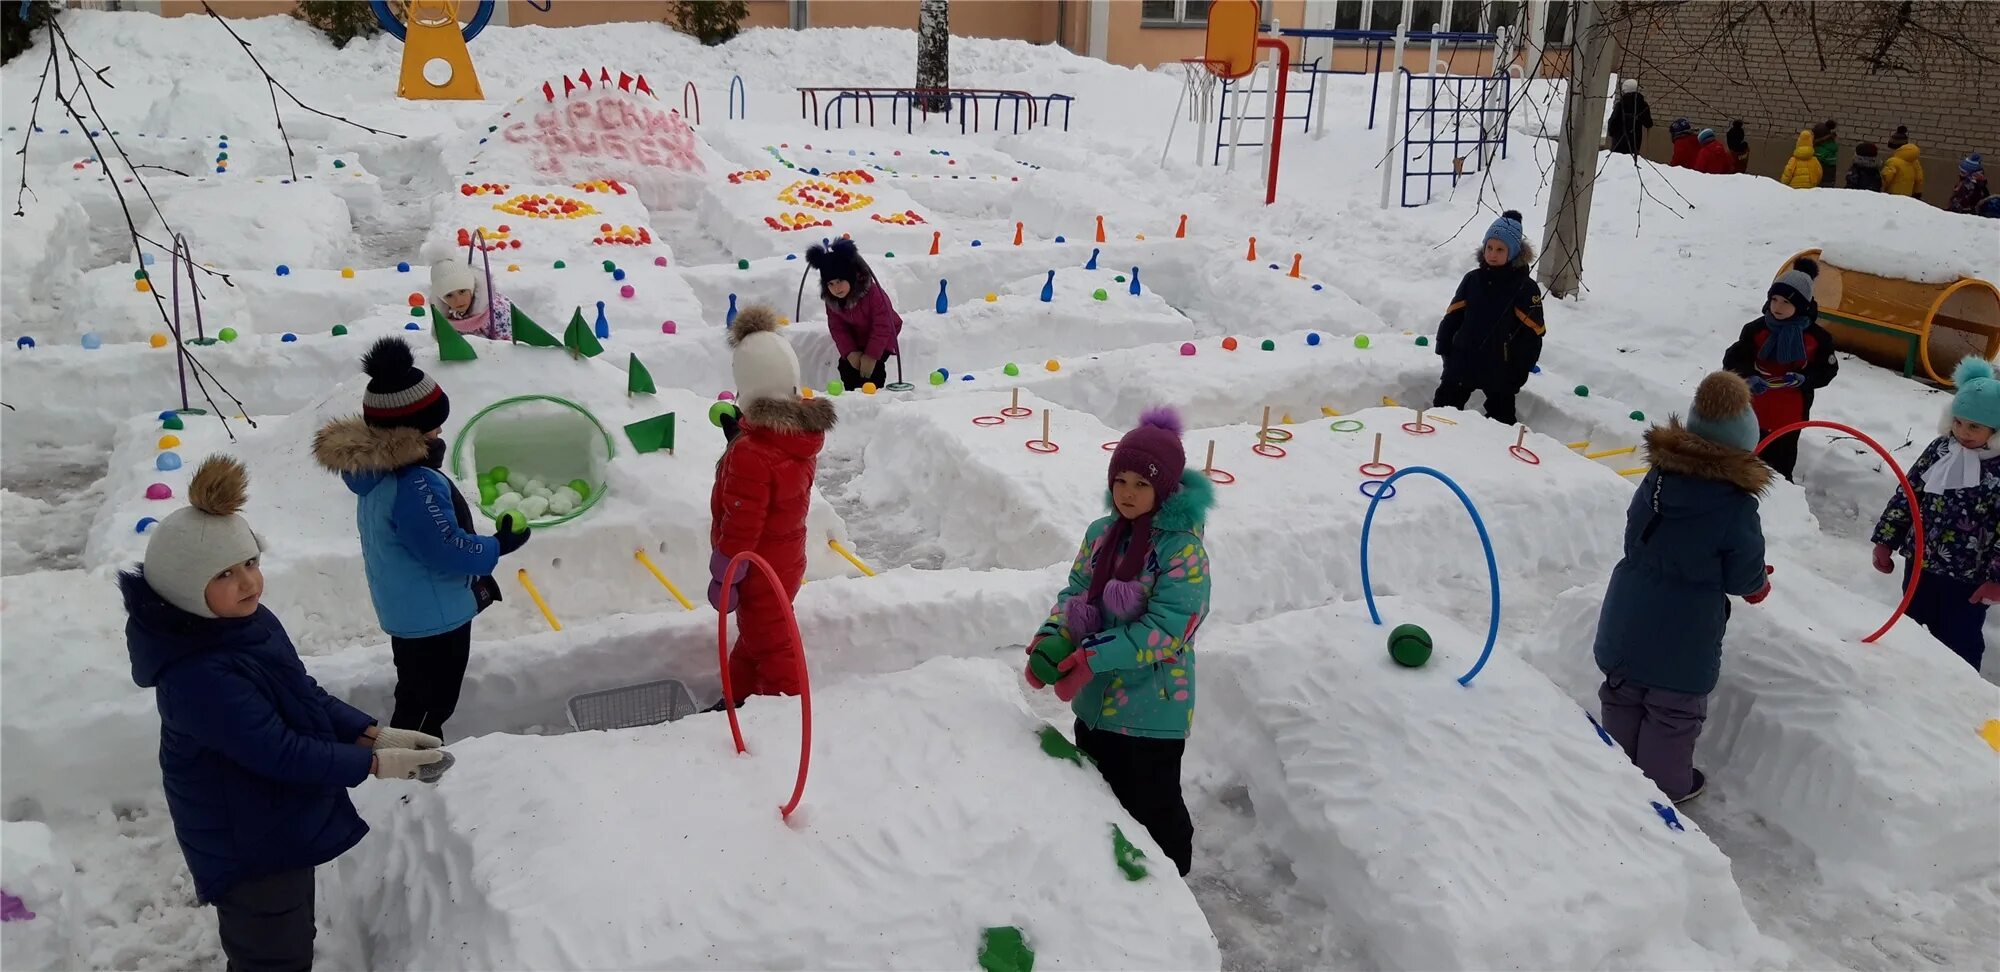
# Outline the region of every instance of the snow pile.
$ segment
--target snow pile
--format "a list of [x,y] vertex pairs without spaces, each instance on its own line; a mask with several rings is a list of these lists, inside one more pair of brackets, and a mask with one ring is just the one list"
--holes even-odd
[[1948,284],[1967,277],[1979,277],[1981,267],[1963,254],[1929,248],[1911,248],[1876,237],[1862,236],[1845,236],[1822,243],[1820,258],[1830,265],[1893,279],[1903,279],[1929,284]]
[[[648,729],[551,737],[486,737],[454,745],[457,764],[435,789],[367,785],[356,793],[374,832],[335,866],[339,890],[324,905],[337,936],[355,936],[373,966],[428,969],[781,967],[966,968],[975,964],[984,928],[1013,925],[1022,931],[1040,969],[1215,969],[1221,961],[1207,921],[1163,854],[1087,765],[1045,754],[1041,722],[1022,705],[1011,668],[988,661],[938,660],[902,673],[825,688],[813,704],[815,751],[804,801],[788,823],[776,811],[794,785],[800,707],[790,700],[756,700],[740,713],[751,755],[735,756],[723,716],[703,715]],[[1115,827],[1144,855],[1145,877],[1129,879],[1113,850]]]
[[78,948],[81,922],[75,869],[47,825],[29,821],[0,822],[0,882],[9,900],[0,928],[0,948],[5,950],[8,965],[13,968],[52,968],[77,967],[84,959]]
[[634,188],[647,206],[661,210],[690,206],[701,180],[710,176],[721,162],[677,110],[663,104],[644,74],[599,67],[548,79],[538,89],[516,99],[512,107],[478,131],[466,168],[474,179],[534,179],[571,184],[613,179]]
[[[293,268],[339,269],[346,266],[357,245],[347,203],[325,187],[304,184],[272,185],[239,180],[232,184],[208,186],[182,191],[160,205],[174,229],[188,237],[196,261],[228,269],[269,271],[282,262]],[[172,239],[155,214],[144,210],[146,218],[140,232],[163,243]]]

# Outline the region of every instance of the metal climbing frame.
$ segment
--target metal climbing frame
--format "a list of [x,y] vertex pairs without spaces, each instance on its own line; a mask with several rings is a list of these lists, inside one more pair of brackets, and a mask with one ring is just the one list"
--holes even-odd
[[[1492,161],[1496,148],[1500,158],[1506,157],[1512,76],[1505,73],[1489,76],[1413,75],[1404,69],[1404,129],[1400,138],[1402,170],[1402,207],[1424,206],[1432,200],[1434,178],[1448,175],[1454,188],[1462,177],[1475,174]],[[1423,199],[1412,202],[1411,181],[1420,178],[1424,180]],[[1451,146],[1444,169],[1438,167],[1440,147]],[[1420,105],[1417,96],[1420,90],[1429,97]]]
[[[1269,107],[1272,90],[1268,82],[1275,70],[1266,62],[1260,62],[1255,69],[1240,82],[1222,78],[1211,165],[1219,165],[1223,148],[1251,147],[1260,149],[1268,139],[1266,134],[1251,142],[1226,141],[1240,137],[1242,122],[1269,122],[1269,115],[1246,115],[1247,101],[1265,95],[1266,111],[1274,110]],[[1287,76],[1286,91],[1288,95],[1306,94],[1305,103],[1298,114],[1285,114],[1278,123],[1297,121],[1302,123],[1301,132],[1310,130],[1313,106],[1318,85],[1319,61],[1298,66]],[[1230,120],[1232,95],[1237,101],[1235,124],[1225,133],[1225,126]],[[1263,87],[1257,87],[1260,77],[1266,81]],[[1293,87],[1301,78],[1303,87]]]
[[[1282,28],[1277,32],[1280,36],[1308,41],[1318,39],[1334,42],[1360,43],[1366,49],[1372,48],[1372,55],[1368,60],[1370,66],[1359,70],[1315,69],[1315,74],[1372,75],[1368,127],[1372,131],[1376,120],[1379,79],[1385,68],[1385,53],[1394,47],[1396,30],[1316,28]],[[1428,71],[1435,71],[1440,60],[1439,54],[1444,52],[1447,75],[1462,50],[1470,46],[1483,52],[1494,48],[1502,39],[1502,33],[1486,33],[1412,30],[1405,39],[1407,44],[1426,44],[1430,46]]]
[[[844,129],[846,106],[851,104],[858,123],[862,103],[867,104],[869,125],[876,124],[876,99],[886,100],[891,108],[891,123],[895,124],[903,106],[907,105],[906,132],[913,132],[919,111],[927,119],[932,113],[958,114],[962,135],[969,125],[972,133],[980,132],[979,101],[993,101],[993,129],[999,131],[1003,103],[1014,107],[1013,134],[1021,134],[1021,107],[1025,102],[1029,131],[1038,123],[1051,124],[1055,105],[1060,100],[1064,109],[1063,129],[1067,132],[1074,98],[1064,94],[1037,95],[1017,89],[924,88],[904,87],[799,87],[801,116],[822,127],[831,124]],[[821,109],[818,95],[831,92],[835,96]],[[927,103],[942,99],[946,106],[934,112]]]

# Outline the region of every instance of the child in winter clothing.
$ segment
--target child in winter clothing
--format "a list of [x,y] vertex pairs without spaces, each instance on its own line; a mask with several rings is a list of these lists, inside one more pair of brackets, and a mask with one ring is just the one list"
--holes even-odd
[[1896,150],[1909,142],[1907,126],[1898,125],[1887,142],[1887,146],[1892,153]]
[[1180,761],[1196,708],[1193,639],[1209,609],[1211,571],[1203,540],[1206,514],[1213,504],[1213,486],[1202,472],[1186,468],[1179,417],[1171,408],[1149,408],[1113,451],[1109,464],[1107,504],[1113,512],[1090,524],[1057,602],[1031,642],[1025,678],[1036,689],[1053,685],[1059,698],[1072,704],[1077,745],[1093,759],[1125,809],[1146,828],[1184,877],[1191,867],[1193,827],[1180,790]]
[[[1813,282],[1819,270],[1816,261],[1802,258],[1770,285],[1762,316],[1744,326],[1738,339],[1724,352],[1723,368],[1744,378],[1755,396],[1754,407],[1760,436],[1809,417],[1816,390],[1829,385],[1838,370],[1831,333],[1817,322],[1817,305],[1813,298]],[[1772,442],[1761,455],[1771,467],[1790,481],[1796,466],[1800,433],[1794,431]]]
[[[798,695],[798,645],[777,604],[795,599],[806,567],[807,522],[817,458],[837,417],[829,398],[799,398],[799,361],[768,307],[756,306],[741,311],[730,330],[733,378],[741,416],[718,464],[711,496],[711,550],[708,600],[719,611],[739,611],[738,637],[729,659],[731,705],[739,705],[750,695]],[[782,587],[777,589],[746,560],[729,569],[732,557],[753,551],[771,565]]]
[[1915,143],[1909,141],[1894,149],[1891,159],[1884,165],[1882,172],[1883,191],[1889,194],[1922,198],[1924,183],[1924,176],[1920,156],[1920,147]]
[[1733,373],[1716,372],[1701,381],[1684,426],[1678,416],[1648,430],[1644,438],[1650,468],[1628,509],[1623,558],[1615,567],[1602,605],[1593,656],[1606,678],[1599,689],[1602,727],[1650,779],[1677,804],[1700,794],[1706,780],[1693,765],[1694,748],[1705,720],[1707,699],[1718,681],[1730,595],[1757,604],[1770,594],[1757,497],[1769,484],[1772,472],[1750,452],[1758,440],[1749,387]]
[[[1978,671],[1984,655],[1983,627],[1989,604],[2000,603],[2000,440],[1995,439],[1995,428],[2000,426],[2000,383],[1990,362],[1969,356],[1960,362],[1953,375],[1957,391],[1938,423],[1942,434],[1928,445],[1908,474],[1922,504],[1925,547],[1917,587],[1907,613]],[[1892,553],[1914,554],[1908,498],[1899,490],[1892,495],[1875,528],[1874,567],[1882,573],[1894,572]]]
[[450,413],[449,399],[437,382],[414,365],[411,349],[401,338],[381,338],[362,359],[368,378],[361,416],[338,419],[318,430],[313,445],[316,461],[339,476],[354,495],[365,571],[378,622],[390,638],[397,675],[392,726],[438,735],[455,709],[469,656],[472,620],[484,606],[478,593],[498,590],[490,577],[500,558],[524,545],[530,532],[524,524],[516,533],[505,523],[496,536],[477,536],[468,504],[442,469],[446,448],[440,432]]
[[1700,146],[1694,165],[1695,170],[1710,174],[1733,174],[1737,171],[1735,157],[1712,129],[1703,129],[1697,139]]
[[1671,122],[1669,128],[1672,150],[1668,166],[1693,168],[1700,147],[1690,121],[1683,117]]
[[1845,186],[1850,189],[1870,191],[1881,191],[1883,187],[1882,180],[1882,161],[1879,156],[1877,146],[1871,142],[1865,142],[1858,145],[1846,178]]
[[1949,200],[1948,208],[1951,212],[1971,214],[1975,212],[1980,204],[1988,197],[1987,178],[1983,170],[1983,160],[1977,152],[1967,156],[1959,165],[1960,177]]
[[1475,389],[1485,394],[1485,415],[1506,425],[1516,422],[1515,398],[1540,357],[1545,328],[1541,291],[1529,272],[1534,250],[1525,240],[1519,212],[1508,210],[1487,229],[1477,267],[1464,276],[1438,329],[1435,350],[1444,360],[1442,380],[1434,396],[1433,406],[1463,408]]
[[1822,167],[1815,154],[1813,132],[1809,129],[1800,131],[1792,156],[1787,162],[1779,180],[1786,185],[1795,188],[1812,188],[1821,185]]
[[1610,142],[1610,151],[1631,155],[1640,154],[1646,134],[1654,125],[1647,100],[1641,92],[1636,79],[1627,78],[1621,81],[1621,93],[1611,112],[1607,126]]
[[193,474],[188,506],[165,516],[150,533],[142,566],[118,577],[128,618],[126,632],[133,682],[154,690],[160,719],[159,759],[170,815],[199,899],[217,907],[222,947],[231,969],[310,968],[314,941],[313,870],[357,844],[368,831],[345,792],[369,778],[434,780],[442,770],[441,740],[424,734],[377,727],[372,717],[328,695],[307,673],[281,622],[261,602],[263,541],[240,514],[247,492],[247,473],[233,458],[211,457]]
[[488,294],[485,276],[455,257],[447,257],[431,267],[431,305],[441,312],[447,322],[460,334],[476,334],[492,340],[511,341],[512,301],[498,291]]
[[1834,187],[1837,172],[1838,154],[1837,122],[1831,118],[1813,127],[1813,148],[1816,160],[1820,163],[1821,175],[1819,187]]
[[880,387],[886,384],[886,356],[899,353],[898,339],[904,323],[851,239],[843,238],[826,247],[812,245],[806,252],[807,264],[820,271],[822,297],[825,304],[829,331],[840,358],[838,365],[840,377],[847,390],[858,390],[868,382]]
[[1748,168],[1750,148],[1742,120],[1733,120],[1726,134],[1726,144],[1735,161],[1737,174],[1746,172]]

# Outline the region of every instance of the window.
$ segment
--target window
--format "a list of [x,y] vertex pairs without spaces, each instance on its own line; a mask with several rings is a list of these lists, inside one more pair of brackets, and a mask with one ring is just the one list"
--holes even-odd
[[1564,45],[1570,43],[1570,33],[1574,10],[1574,4],[1565,0],[1551,0],[1547,7],[1547,22],[1543,40],[1544,44],[1550,46]]
[[1338,0],[1335,5],[1333,28],[1347,30],[1358,29],[1362,27],[1364,9],[1366,5],[1364,0]]
[[1450,5],[1450,19],[1445,22],[1447,31],[1470,33],[1479,32],[1485,7],[1490,5],[1466,0],[1458,0]]
[[1211,0],[1141,0],[1141,27],[1205,27],[1208,11]]
[[[1446,31],[1468,33],[1492,32],[1496,27],[1514,25],[1520,14],[1521,0],[1416,0],[1411,6],[1411,31],[1416,32],[1430,31],[1434,25],[1442,25]],[[1336,0],[1332,26],[1339,29],[1365,29],[1393,31],[1402,23],[1404,0]],[[1159,3],[1163,9],[1170,4]]]

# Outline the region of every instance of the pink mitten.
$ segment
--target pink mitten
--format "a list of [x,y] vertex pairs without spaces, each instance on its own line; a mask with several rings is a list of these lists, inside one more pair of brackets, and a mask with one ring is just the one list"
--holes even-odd
[[2000,602],[2000,583],[1990,581],[1980,585],[1970,597],[1969,602],[1974,604],[1989,605]]
[[[1035,689],[1039,690],[1047,687],[1046,683],[1036,676],[1032,665],[1028,665],[1023,667],[1026,681]],[[1035,639],[1027,646],[1027,653],[1032,654],[1040,639]]]
[[1065,673],[1055,686],[1056,694],[1061,701],[1070,702],[1094,676],[1088,660],[1095,652],[1079,648],[1057,666]]

